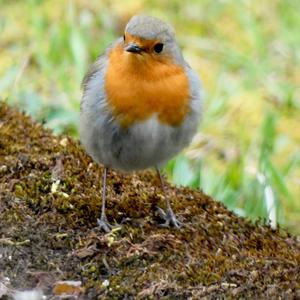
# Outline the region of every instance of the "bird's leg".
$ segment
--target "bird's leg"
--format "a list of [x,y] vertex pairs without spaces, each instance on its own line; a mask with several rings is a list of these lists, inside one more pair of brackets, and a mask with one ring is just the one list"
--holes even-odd
[[102,202],[101,215],[100,219],[97,219],[97,223],[100,228],[101,229],[108,233],[109,232],[111,231],[112,227],[112,226],[108,221],[105,212],[106,193],[106,185],[107,171],[107,167],[105,167],[103,172],[102,183]]
[[165,220],[165,223],[160,226],[166,227],[173,226],[176,228],[178,228],[182,227],[183,224],[179,221],[177,219],[171,207],[169,199],[166,195],[165,188],[164,184],[163,179],[160,172],[158,168],[156,166],[156,171],[160,181],[161,187],[162,190],[165,197],[166,205],[167,208],[166,211],[158,207],[158,212],[161,218]]

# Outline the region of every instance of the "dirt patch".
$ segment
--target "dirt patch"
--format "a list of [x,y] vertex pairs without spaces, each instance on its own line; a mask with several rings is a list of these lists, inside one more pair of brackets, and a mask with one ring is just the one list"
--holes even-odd
[[[107,206],[107,216],[111,223],[124,223],[110,234],[101,233],[95,227],[101,204],[100,184],[103,169],[91,160],[82,149],[78,142],[63,136],[55,136],[40,124],[34,122],[28,117],[0,103],[0,290],[4,285],[8,290],[41,289],[48,299],[60,299],[60,292],[75,293],[79,299],[198,299],[204,296],[208,299],[223,298],[280,298],[289,299],[300,297],[300,246],[296,239],[282,230],[273,230],[269,227],[251,223],[231,213],[221,204],[200,192],[185,188],[177,188],[167,183],[167,193],[172,201],[174,211],[186,225],[180,230],[160,228],[157,224],[161,221],[154,211],[157,205],[164,206],[163,198],[155,172],[145,172],[126,174],[110,171],[108,179]],[[72,288],[67,279],[80,283],[80,288],[75,284]],[[6,293],[2,299],[10,298]]]

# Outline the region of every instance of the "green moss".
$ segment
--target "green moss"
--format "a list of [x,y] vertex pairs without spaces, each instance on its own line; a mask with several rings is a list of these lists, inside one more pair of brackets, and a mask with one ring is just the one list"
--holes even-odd
[[[11,109],[1,102],[0,110],[0,241],[4,256],[0,261],[0,268],[5,276],[10,277],[13,288],[32,288],[41,280],[38,274],[43,274],[48,278],[38,286],[50,291],[56,280],[82,280],[85,291],[84,299],[116,299],[120,298],[179,299],[208,297],[247,298],[289,297],[291,289],[295,296],[300,294],[300,247],[296,239],[281,229],[274,230],[269,227],[251,223],[238,217],[205,194],[185,188],[177,188],[167,185],[167,195],[172,200],[175,211],[185,224],[185,228],[178,230],[158,227],[159,219],[155,212],[155,206],[164,204],[159,185],[154,173],[148,172],[124,174],[110,170],[107,185],[107,214],[110,221],[119,223],[128,218],[121,228],[107,235],[100,232],[95,228],[101,205],[101,181],[102,169],[85,154],[78,142],[62,136],[56,136],[26,116]],[[104,280],[109,280],[109,286],[103,285]]]

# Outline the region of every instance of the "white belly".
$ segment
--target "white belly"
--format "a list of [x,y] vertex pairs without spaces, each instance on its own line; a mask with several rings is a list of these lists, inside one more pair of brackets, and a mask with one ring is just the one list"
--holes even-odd
[[188,145],[197,128],[197,120],[191,116],[180,126],[169,126],[160,123],[155,115],[146,121],[135,124],[128,129],[120,128],[116,121],[107,121],[103,120],[100,122],[88,125],[89,129],[90,135],[86,140],[82,140],[88,153],[97,161],[108,167],[127,171],[144,169],[157,166],[163,164],[179,152]]

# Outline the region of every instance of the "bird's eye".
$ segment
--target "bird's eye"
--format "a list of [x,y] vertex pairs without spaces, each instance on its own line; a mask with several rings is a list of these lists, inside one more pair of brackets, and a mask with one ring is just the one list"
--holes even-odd
[[162,43],[158,43],[153,47],[155,48],[153,48],[156,53],[160,53],[163,49],[163,45],[164,46]]

